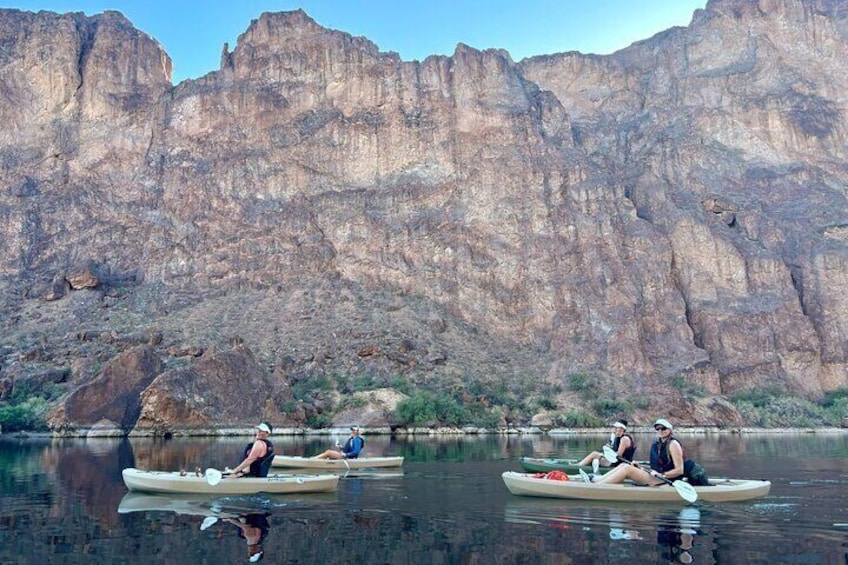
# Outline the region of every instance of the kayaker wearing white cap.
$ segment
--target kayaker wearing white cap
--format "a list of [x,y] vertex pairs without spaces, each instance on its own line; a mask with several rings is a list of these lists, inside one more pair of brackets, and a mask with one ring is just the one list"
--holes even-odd
[[364,447],[364,440],[360,435],[360,428],[356,425],[350,426],[350,436],[343,447],[337,444],[336,449],[329,449],[322,453],[313,457],[316,459],[356,459]]
[[255,426],[256,434],[256,441],[247,445],[244,451],[244,459],[238,466],[231,470],[224,470],[234,477],[246,476],[261,477],[267,477],[274,455],[274,449],[273,445],[268,438],[272,432],[270,424],[263,422]]
[[636,483],[648,485],[658,485],[666,483],[661,479],[679,480],[684,478],[685,454],[681,443],[673,435],[673,426],[667,419],[661,418],[655,421],[654,426],[657,436],[651,447],[650,456],[650,470],[645,470],[636,465],[620,465],[606,474],[590,480],[594,483],[600,484],[607,483],[621,483],[628,479]]
[[[612,448],[617,454],[621,458],[632,461],[636,450],[636,445],[634,439],[630,435],[626,433],[628,423],[627,420],[622,419],[617,421],[613,425],[613,430],[610,443]],[[579,466],[591,465],[596,466],[595,461],[598,461],[597,466],[613,467],[619,464],[619,462],[611,462],[606,459],[600,451],[593,451],[578,463]]]

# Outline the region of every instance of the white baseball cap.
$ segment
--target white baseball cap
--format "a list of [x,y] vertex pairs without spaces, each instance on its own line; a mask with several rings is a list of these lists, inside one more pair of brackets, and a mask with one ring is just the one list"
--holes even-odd
[[259,424],[254,427],[256,429],[270,434],[271,433],[271,429],[265,422]]
[[662,426],[669,429],[669,430],[673,430],[673,426],[668,420],[661,418],[654,422],[654,427],[658,426]]

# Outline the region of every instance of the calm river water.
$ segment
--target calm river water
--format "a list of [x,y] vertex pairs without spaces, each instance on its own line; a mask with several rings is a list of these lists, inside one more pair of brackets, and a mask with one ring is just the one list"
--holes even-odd
[[[0,563],[217,564],[247,562],[249,545],[235,523],[239,517],[260,529],[263,563],[581,564],[586,563],[748,563],[848,564],[848,434],[802,435],[680,436],[688,451],[705,466],[710,475],[770,479],[773,484],[769,497],[749,502],[716,504],[624,504],[573,502],[512,496],[499,477],[505,470],[519,470],[519,456],[576,456],[600,447],[606,436],[505,436],[403,440],[377,436],[367,437],[367,454],[406,456],[402,472],[343,477],[336,493],[315,495],[177,498],[128,494],[120,476],[123,467],[170,470],[233,466],[246,440],[16,440],[0,438]],[[312,455],[326,447],[326,439],[274,438],[278,453]],[[641,455],[646,454],[651,435],[638,436]]]

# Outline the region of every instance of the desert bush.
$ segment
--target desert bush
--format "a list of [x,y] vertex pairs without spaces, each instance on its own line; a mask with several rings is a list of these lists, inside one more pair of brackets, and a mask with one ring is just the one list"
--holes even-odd
[[0,406],[0,428],[4,432],[31,431],[41,431],[46,430],[46,424],[44,418],[48,408],[48,404],[46,400],[38,396],[34,396],[26,399],[16,404],[7,404],[4,406]]
[[572,373],[567,376],[568,386],[571,391],[582,393],[586,396],[593,394],[598,388],[597,379],[594,375],[583,373]]
[[394,411],[400,424],[419,426],[428,425],[459,425],[467,422],[464,408],[453,398],[435,395],[428,392],[418,392],[411,397],[400,401]]
[[582,428],[586,428],[601,427],[605,424],[603,420],[595,415],[581,411],[573,410],[569,410],[554,417],[554,424],[561,427]]
[[812,427],[828,425],[833,425],[839,421],[834,419],[833,413],[820,404],[795,396],[782,395],[774,389],[751,390],[735,395],[731,399],[745,422],[749,425],[766,428],[781,427]]

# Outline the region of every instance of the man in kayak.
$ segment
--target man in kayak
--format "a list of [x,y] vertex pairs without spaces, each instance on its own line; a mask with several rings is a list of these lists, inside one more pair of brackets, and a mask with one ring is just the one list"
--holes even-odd
[[627,478],[638,484],[656,486],[667,482],[686,478],[693,485],[708,485],[709,481],[702,467],[693,461],[687,459],[681,442],[673,436],[673,426],[668,420],[660,418],[653,424],[657,437],[652,444],[650,454],[650,469],[645,470],[636,463],[620,465],[603,476],[587,479],[596,484],[611,483],[623,483]]
[[266,512],[262,513],[251,513],[240,516],[238,519],[230,518],[224,520],[240,528],[238,534],[240,538],[244,539],[247,545],[247,560],[252,563],[260,561],[264,555],[262,544],[268,533],[270,528],[268,518],[270,514]]
[[350,429],[350,436],[343,447],[337,444],[335,449],[330,449],[312,458],[321,459],[356,459],[364,447],[364,439],[359,435],[360,431],[359,426],[352,426]]
[[274,455],[274,448],[272,443],[268,438],[272,432],[270,424],[263,422],[254,427],[256,435],[256,440],[245,447],[243,460],[235,469],[224,471],[229,473],[234,477],[246,476],[257,477],[267,477]]
[[[636,445],[634,439],[630,435],[626,433],[628,423],[626,419],[616,421],[613,425],[613,430],[610,443],[612,448],[621,458],[632,461],[636,450]],[[610,467],[614,467],[620,464],[618,461],[612,462],[608,461],[601,452],[593,451],[578,463],[579,466],[592,465],[596,470],[599,466]]]

